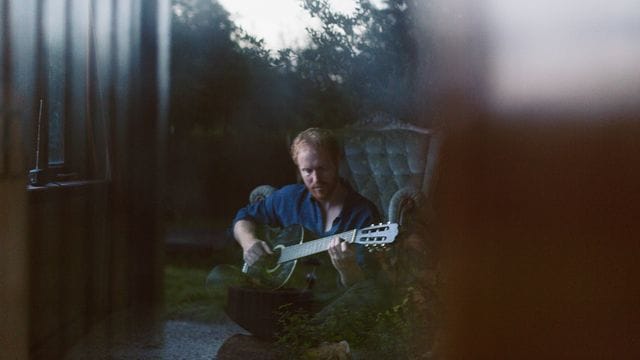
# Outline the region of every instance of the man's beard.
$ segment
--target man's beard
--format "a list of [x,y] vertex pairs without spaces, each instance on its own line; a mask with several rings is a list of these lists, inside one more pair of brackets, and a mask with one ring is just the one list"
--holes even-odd
[[337,184],[323,183],[318,185],[313,186],[309,189],[313,197],[317,200],[326,200],[330,198],[337,188]]

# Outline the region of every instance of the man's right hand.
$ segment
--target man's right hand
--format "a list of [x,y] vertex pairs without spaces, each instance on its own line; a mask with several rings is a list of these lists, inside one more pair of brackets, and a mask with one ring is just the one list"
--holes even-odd
[[235,223],[233,230],[235,239],[241,246],[243,250],[243,258],[246,264],[250,266],[260,259],[264,254],[273,254],[267,243],[257,238],[256,235],[255,226],[253,222],[249,220],[240,220]]
[[250,266],[259,260],[263,255],[268,254],[273,254],[272,250],[271,250],[266,242],[261,240],[256,240],[253,244],[246,249],[243,249],[243,258],[246,264]]

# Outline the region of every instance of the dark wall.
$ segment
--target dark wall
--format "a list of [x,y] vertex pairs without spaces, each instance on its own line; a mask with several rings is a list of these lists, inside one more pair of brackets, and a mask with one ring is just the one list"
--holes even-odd
[[[441,296],[446,306],[442,352],[448,358],[513,358],[517,359],[564,358],[596,359],[605,358],[638,358],[640,347],[634,335],[640,331],[640,311],[637,305],[640,295],[640,229],[637,222],[640,149],[640,116],[637,69],[637,29],[617,27],[621,20],[612,12],[562,2],[552,19],[543,4],[524,8],[505,3],[489,7],[473,1],[430,1],[430,25],[436,37],[436,113],[440,114],[448,135],[442,150],[440,181],[436,196],[436,211],[440,222],[444,283]],[[609,76],[623,68],[632,87]],[[611,43],[630,56],[605,51]],[[541,50],[560,45],[562,56]],[[597,60],[602,53],[613,62]],[[535,26],[527,28],[522,24],[531,21]],[[597,32],[605,37],[589,36]]]
[[[11,241],[2,246],[15,260],[7,261],[1,256],[2,306],[0,313],[3,325],[1,358],[59,358],[97,323],[122,310],[130,310],[134,313],[161,305],[163,236],[160,215],[160,204],[167,125],[163,121],[166,75],[159,68],[167,69],[158,40],[159,33],[167,34],[159,24],[159,10],[166,12],[169,2],[103,1],[83,2],[79,10],[69,6],[61,10],[67,15],[68,29],[85,33],[89,46],[75,48],[73,40],[67,43],[67,62],[68,84],[83,84],[83,91],[64,89],[74,97],[65,102],[65,142],[70,161],[64,164],[69,177],[54,177],[58,170],[49,166],[49,182],[28,187],[27,175],[36,158],[35,145],[39,99],[46,98],[48,47],[43,26],[47,10],[37,1],[3,1],[1,22],[2,78],[0,133],[0,194],[3,198],[0,224],[10,227]],[[6,348],[4,334],[15,326],[12,345]],[[12,283],[21,279],[20,286],[4,286]],[[48,161],[45,156],[40,162],[44,167]],[[5,272],[16,276],[5,279]]]
[[28,297],[29,284],[28,279],[28,248],[26,231],[27,227],[27,206],[24,176],[24,169],[21,154],[21,132],[17,120],[4,116],[0,118],[0,129],[6,133],[11,141],[0,149],[0,157],[4,158],[0,166],[0,346],[5,354],[10,354],[12,358],[28,358],[28,320],[29,316]]
[[[30,285],[29,299],[30,307],[29,346],[32,351],[32,357],[39,358],[58,357],[97,321],[102,319],[114,308],[125,303],[120,297],[127,296],[128,291],[116,281],[118,273],[126,273],[127,269],[123,268],[124,262],[115,261],[114,244],[108,230],[107,189],[105,182],[29,192],[28,224]],[[127,254],[121,251],[120,256]]]
[[640,232],[636,219],[639,209],[637,184],[640,179],[640,170],[632,165],[640,160],[640,150],[637,139],[640,134],[640,116],[628,117],[613,114],[599,120],[609,122],[585,124],[571,116],[555,117],[552,129],[536,120],[522,116],[505,117],[486,115],[484,126],[471,126],[452,135],[442,154],[446,157],[438,202],[448,262],[448,306],[455,310],[450,315],[452,354],[467,354],[472,352],[482,358],[490,358],[498,354],[519,358],[633,358],[640,354],[640,349],[632,334],[640,332],[640,312],[636,304],[640,294],[639,275],[640,245],[637,240]]

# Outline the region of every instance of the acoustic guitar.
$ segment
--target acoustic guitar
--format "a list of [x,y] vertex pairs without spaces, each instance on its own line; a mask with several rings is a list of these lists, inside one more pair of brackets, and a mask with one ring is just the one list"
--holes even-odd
[[361,244],[372,250],[377,250],[393,242],[398,233],[398,225],[394,223],[381,223],[360,229],[356,229],[341,233],[313,240],[313,234],[300,225],[292,225],[280,231],[272,241],[266,240],[275,255],[264,256],[257,262],[252,265],[244,263],[242,271],[258,281],[262,285],[276,289],[281,288],[290,281],[299,259],[326,251],[332,239],[336,236],[348,243]]

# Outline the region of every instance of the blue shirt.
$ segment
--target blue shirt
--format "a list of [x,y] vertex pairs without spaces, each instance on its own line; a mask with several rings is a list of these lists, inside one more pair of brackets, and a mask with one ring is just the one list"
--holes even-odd
[[[233,224],[240,220],[249,220],[274,227],[284,228],[298,223],[319,237],[325,237],[355,229],[360,229],[380,221],[379,212],[373,203],[359,194],[345,181],[341,179],[342,185],[346,187],[347,192],[341,213],[333,222],[331,229],[325,232],[323,213],[320,205],[312,196],[303,184],[287,185],[275,191],[263,200],[247,206],[239,210],[233,220]],[[363,266],[364,258],[363,246],[357,246],[357,259],[359,264]]]

